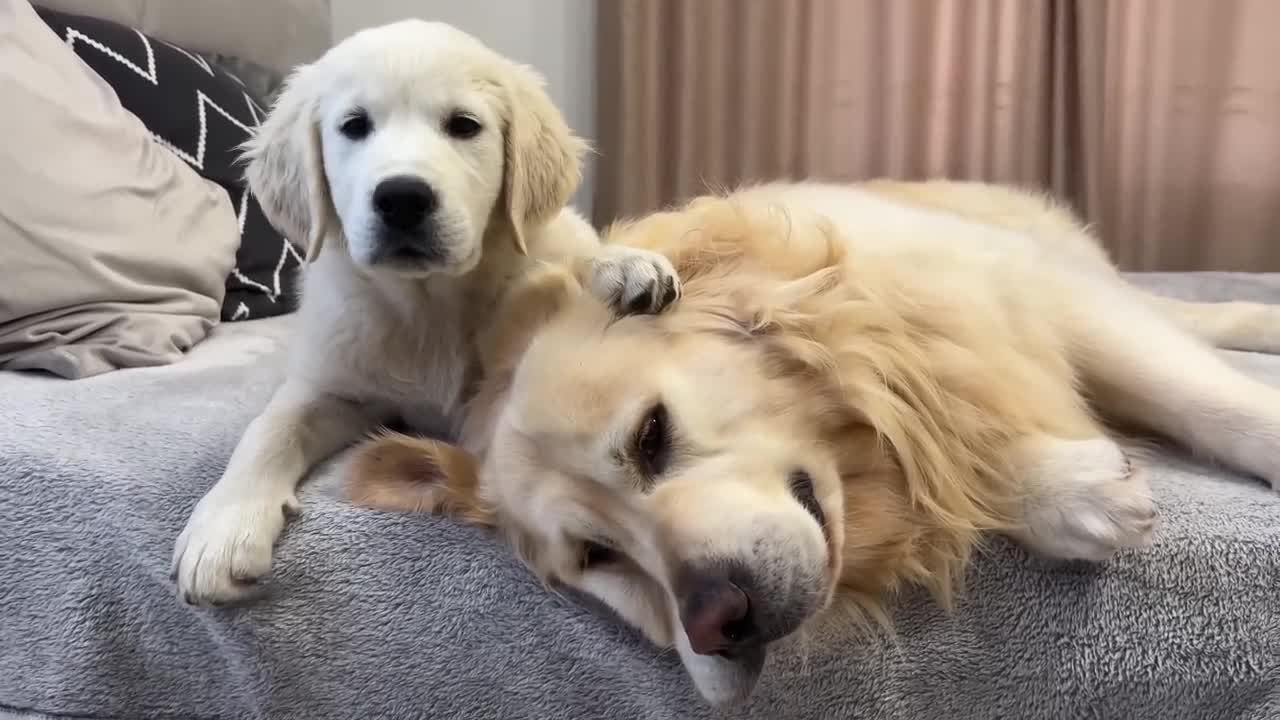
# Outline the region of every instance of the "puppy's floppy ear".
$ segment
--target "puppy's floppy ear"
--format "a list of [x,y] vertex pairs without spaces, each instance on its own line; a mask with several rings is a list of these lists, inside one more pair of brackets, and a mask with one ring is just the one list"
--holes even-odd
[[251,139],[242,145],[242,161],[247,162],[246,177],[268,220],[292,242],[305,243],[307,260],[312,261],[319,255],[333,212],[323,165],[318,113],[317,72],[313,66],[301,66],[290,75],[270,111]]
[[527,252],[525,234],[527,229],[550,220],[567,202],[581,180],[581,159],[588,145],[573,134],[546,92],[543,79],[532,68],[512,63],[504,83],[506,99],[506,122],[503,202],[516,244],[521,253]]
[[355,504],[378,509],[447,515],[478,525],[489,526],[494,525],[494,514],[480,498],[476,459],[465,450],[441,441],[395,433],[387,433],[364,442],[353,450],[342,478],[344,496]]

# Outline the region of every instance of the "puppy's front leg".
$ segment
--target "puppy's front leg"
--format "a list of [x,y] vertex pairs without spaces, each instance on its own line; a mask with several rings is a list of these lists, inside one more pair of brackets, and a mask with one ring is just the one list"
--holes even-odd
[[626,246],[605,244],[594,256],[582,260],[575,269],[577,276],[583,280],[586,288],[596,296],[610,305],[620,315],[659,313],[677,300],[681,293],[681,283],[674,267],[667,257],[654,251]]
[[258,581],[270,571],[273,547],[289,515],[297,510],[296,485],[311,467],[356,439],[373,425],[374,419],[368,408],[324,392],[305,381],[290,379],[278,389],[262,413],[247,427],[222,477],[196,505],[173,550],[172,571],[180,594],[189,604],[221,604],[241,600],[252,594]]

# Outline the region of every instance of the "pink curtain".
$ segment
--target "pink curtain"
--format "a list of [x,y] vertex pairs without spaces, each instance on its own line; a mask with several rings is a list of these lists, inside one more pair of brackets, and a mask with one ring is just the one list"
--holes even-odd
[[605,0],[599,4],[599,69],[597,222],[645,212],[714,187],[758,179],[816,177],[835,180],[946,177],[1006,182],[1048,189],[1073,204],[1093,224],[1123,268],[1151,270],[1280,270],[1280,42],[1280,3],[1269,0]]

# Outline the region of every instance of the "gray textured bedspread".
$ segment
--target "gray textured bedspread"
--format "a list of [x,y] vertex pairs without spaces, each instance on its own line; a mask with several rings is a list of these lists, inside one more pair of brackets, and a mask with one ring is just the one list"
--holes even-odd
[[[86,718],[548,718],[871,718],[1270,719],[1280,717],[1280,498],[1258,482],[1158,452],[1151,477],[1164,518],[1155,546],[1103,565],[1050,564],[1000,540],[972,571],[968,598],[948,617],[914,594],[897,603],[898,644],[869,640],[836,621],[815,631],[807,644],[775,653],[750,705],[714,711],[702,705],[672,654],[660,654],[610,617],[581,603],[544,592],[488,534],[430,517],[396,516],[344,506],[315,487],[303,491],[304,511],[281,541],[269,598],[247,609],[196,609],[177,601],[167,576],[172,543],[192,505],[220,473],[239,435],[278,382],[287,318],[225,326],[175,367],[120,371],[76,382],[0,372],[0,714]],[[1280,276],[1142,276],[1140,283],[1186,297],[1280,301]],[[1230,358],[1248,371],[1280,385],[1280,358],[1234,353]]]

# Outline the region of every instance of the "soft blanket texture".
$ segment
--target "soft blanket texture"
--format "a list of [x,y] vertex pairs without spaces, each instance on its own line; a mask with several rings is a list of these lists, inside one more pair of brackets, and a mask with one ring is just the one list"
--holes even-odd
[[[971,573],[968,596],[950,617],[914,593],[897,603],[897,645],[865,637],[839,619],[813,631],[806,644],[776,651],[748,706],[712,711],[699,700],[673,654],[660,654],[619,623],[580,601],[546,593],[488,534],[437,518],[399,516],[347,507],[315,485],[303,491],[304,510],[282,539],[268,598],[248,608],[196,609],[179,603],[167,578],[172,544],[194,502],[219,475],[240,433],[278,382],[288,317],[221,327],[187,359],[169,367],[117,371],[78,382],[0,372],[0,671],[0,708],[73,718],[551,718],[894,718],[1221,718],[1261,720],[1280,717],[1280,497],[1262,485],[1157,449],[1150,470],[1164,520],[1154,547],[1099,566],[1048,563],[998,539]],[[1143,276],[1139,282],[1185,298],[1280,300],[1280,276]],[[1232,353],[1231,361],[1280,385],[1280,358]]]

